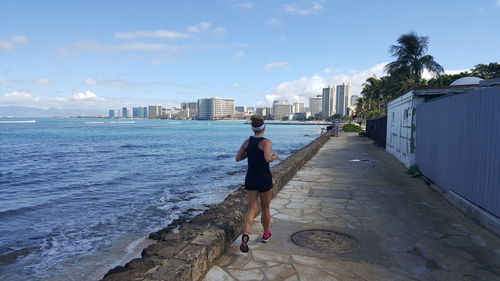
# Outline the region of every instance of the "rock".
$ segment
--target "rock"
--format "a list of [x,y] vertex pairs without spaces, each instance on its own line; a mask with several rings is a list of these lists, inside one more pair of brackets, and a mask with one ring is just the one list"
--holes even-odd
[[183,260],[176,259],[172,259],[163,265],[159,267],[157,271],[152,274],[149,280],[179,281],[186,280],[191,280],[191,268],[187,262]]
[[191,267],[192,280],[197,280],[206,273],[209,268],[209,265],[207,253],[207,247],[199,245],[189,245],[176,256],[176,258],[184,260],[188,263]]

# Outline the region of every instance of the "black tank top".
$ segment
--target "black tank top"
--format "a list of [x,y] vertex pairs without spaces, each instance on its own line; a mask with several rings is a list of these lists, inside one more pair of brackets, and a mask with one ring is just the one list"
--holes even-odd
[[260,142],[265,139],[264,137],[256,138],[250,136],[249,141],[246,151],[248,162],[248,173],[257,174],[261,174],[270,173],[269,164],[266,160],[265,162],[264,152],[258,148]]

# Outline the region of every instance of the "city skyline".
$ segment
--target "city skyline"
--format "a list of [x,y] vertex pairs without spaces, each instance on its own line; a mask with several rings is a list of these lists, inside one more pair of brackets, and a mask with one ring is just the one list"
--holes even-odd
[[[429,52],[450,74],[469,69],[477,64],[497,61],[500,41],[483,27],[500,25],[500,2],[496,0],[468,1],[410,1],[371,3],[355,3],[335,1],[292,1],[282,2],[222,0],[207,2],[151,2],[147,5],[131,2],[114,1],[98,2],[46,3],[35,1],[20,1],[3,3],[0,12],[0,61],[0,106],[24,106],[42,108],[73,108],[93,114],[105,112],[108,108],[135,107],[148,104],[162,104],[168,107],[179,106],[181,102],[216,96],[237,99],[240,105],[269,107],[275,99],[290,102],[306,102],[327,86],[348,82],[352,84],[352,95],[360,95],[361,85],[369,76],[384,76],[384,66],[390,59],[387,51],[400,34],[412,31],[430,38]],[[456,18],[468,18],[462,22]]]

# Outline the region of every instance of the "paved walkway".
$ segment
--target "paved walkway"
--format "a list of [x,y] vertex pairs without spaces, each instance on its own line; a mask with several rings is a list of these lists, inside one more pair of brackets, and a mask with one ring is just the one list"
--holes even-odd
[[[383,150],[372,145],[368,139],[346,134],[338,138],[331,138],[309,162],[305,165],[273,200],[271,206],[273,236],[269,243],[264,244],[257,241],[262,232],[258,217],[253,225],[249,253],[239,253],[239,238],[207,274],[204,281],[239,280],[285,280],[289,281],[310,280],[416,280],[500,280],[500,239],[460,213],[436,192],[432,190],[419,179],[410,177],[403,166]],[[357,244],[352,250],[334,253],[335,250],[345,250],[351,241],[337,237],[338,245],[331,243],[326,234],[316,234],[310,245],[323,250],[305,248],[294,244],[291,237],[296,232],[310,229],[330,230],[346,234],[356,239]],[[350,161],[355,159],[368,161]]]

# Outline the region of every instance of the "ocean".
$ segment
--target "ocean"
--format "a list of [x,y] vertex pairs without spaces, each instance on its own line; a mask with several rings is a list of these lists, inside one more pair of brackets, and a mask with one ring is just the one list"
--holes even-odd
[[[250,125],[234,121],[182,121],[103,119],[0,119],[0,280],[98,280],[110,269],[140,255],[142,248],[147,245],[149,233],[161,229],[189,210],[194,215],[201,212],[211,204],[218,203],[243,183],[247,161],[235,162],[234,157],[242,142],[252,134]],[[273,147],[282,160],[320,135],[321,126],[281,125],[268,125],[265,136],[273,141]],[[12,124],[13,120],[36,121]]]

